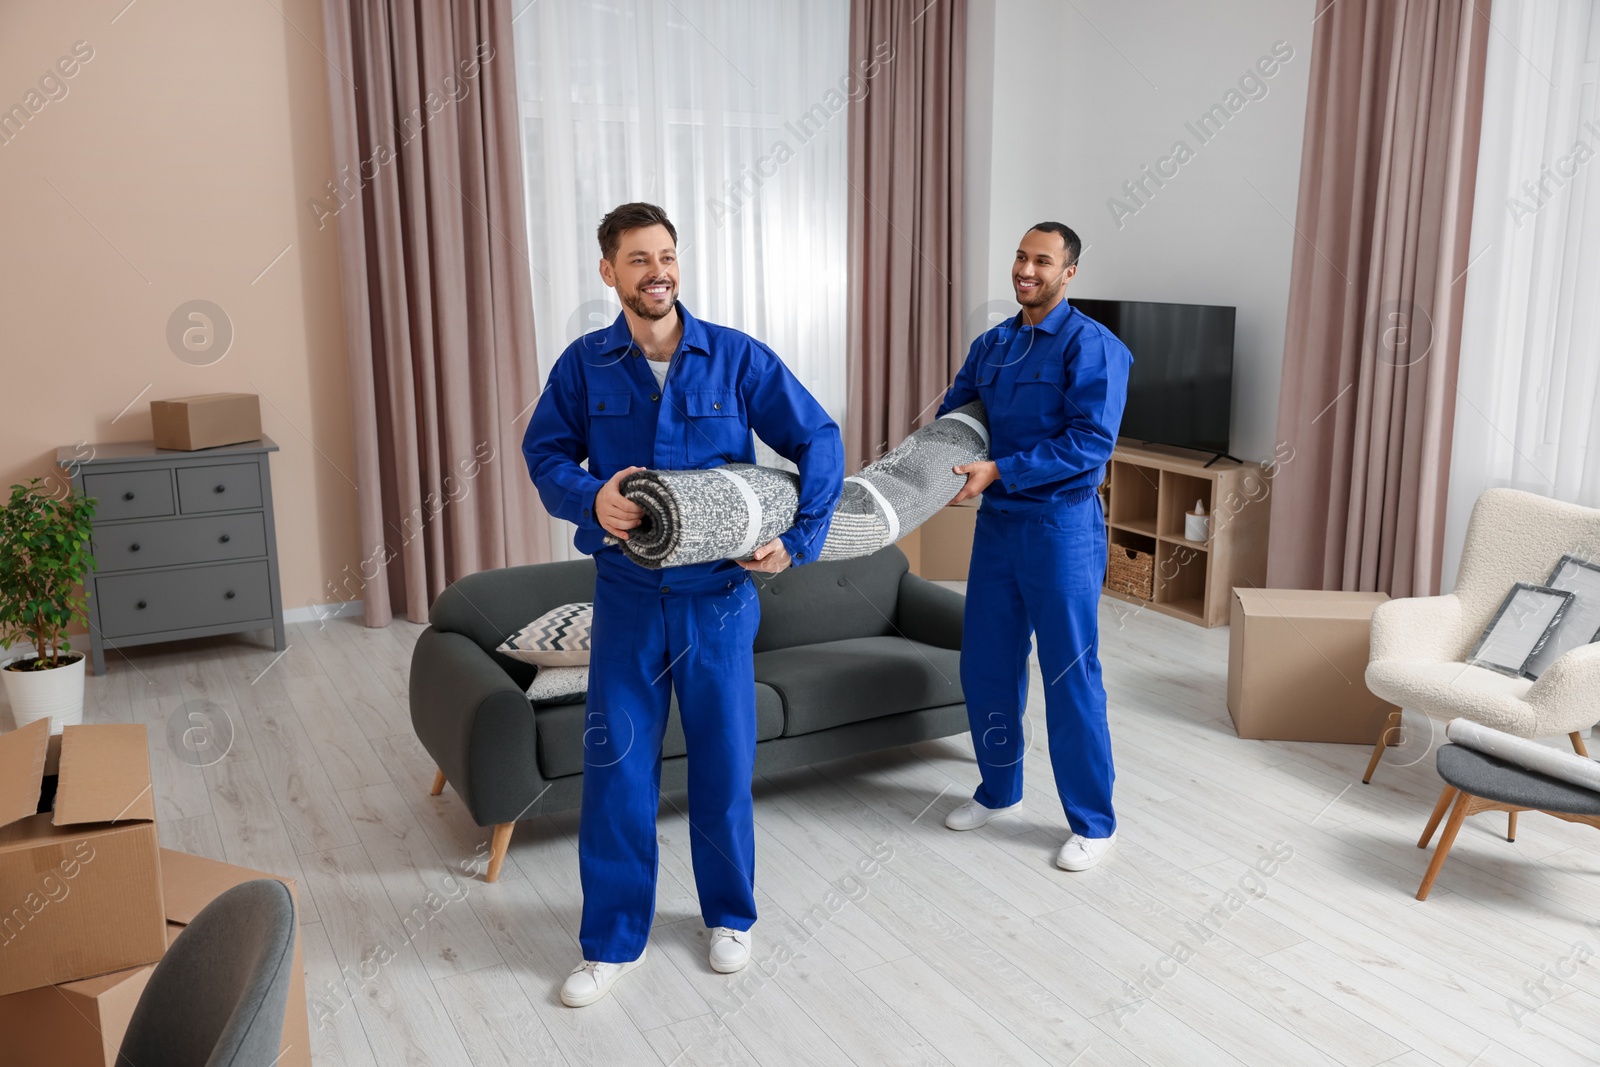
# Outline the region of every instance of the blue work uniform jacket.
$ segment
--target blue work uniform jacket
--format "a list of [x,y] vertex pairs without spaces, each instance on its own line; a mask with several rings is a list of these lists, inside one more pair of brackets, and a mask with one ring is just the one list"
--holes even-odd
[[597,492],[616,471],[633,465],[660,470],[708,469],[726,464],[755,462],[752,432],[799,468],[798,507],[794,525],[779,538],[797,566],[813,561],[820,550],[842,489],[843,453],[840,428],[769,347],[740,331],[698,320],[676,304],[684,332],[663,386],[658,386],[621,313],[610,327],[575,339],[555,362],[526,432],[522,452],[546,510],[577,525],[576,548],[595,557],[600,574],[670,594],[723,590],[748,578],[748,572],[729,560],[652,570],[630,561],[619,546],[605,546],[606,533],[593,514]]
[[996,506],[1008,512],[1025,514],[1064,506],[1100,484],[1117,439],[1125,403],[1132,353],[1106,328],[1063,300],[1036,326],[1026,325],[1020,315],[979,335],[938,411],[939,416],[976,398],[985,405],[991,439],[990,450],[1000,475],[984,490],[985,507]]

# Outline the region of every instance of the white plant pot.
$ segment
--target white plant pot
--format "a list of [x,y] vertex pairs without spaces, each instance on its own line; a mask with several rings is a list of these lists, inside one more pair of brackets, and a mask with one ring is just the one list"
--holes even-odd
[[83,715],[86,655],[76,652],[64,653],[72,662],[51,669],[39,671],[15,671],[4,668],[20,660],[31,659],[34,653],[29,652],[6,661],[0,670],[16,727],[20,728],[43,718],[51,719],[50,733],[61,734],[65,726],[81,724]]

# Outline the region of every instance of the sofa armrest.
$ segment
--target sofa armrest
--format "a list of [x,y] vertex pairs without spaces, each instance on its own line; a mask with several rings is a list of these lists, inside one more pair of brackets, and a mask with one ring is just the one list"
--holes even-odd
[[1550,736],[1584,730],[1600,721],[1600,642],[1578,647],[1563,654],[1540,675],[1524,698],[1535,710],[1537,736]]
[[907,571],[901,576],[896,610],[898,628],[903,636],[937,647],[954,650],[961,649],[965,596]]
[[467,636],[430,627],[419,636],[412,656],[409,687],[411,717],[416,734],[481,827],[512,821],[524,815],[545,786],[537,766],[535,717],[527,696],[489,654]]
[[1455,594],[1434,597],[1394,599],[1380,604],[1374,612],[1371,622],[1370,662],[1400,661],[1423,662],[1448,662],[1461,660],[1465,653],[1461,602]]

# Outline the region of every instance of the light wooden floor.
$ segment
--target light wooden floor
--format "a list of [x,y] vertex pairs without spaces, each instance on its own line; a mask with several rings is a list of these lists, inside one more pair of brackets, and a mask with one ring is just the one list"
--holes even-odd
[[[434,768],[411,732],[406,705],[407,656],[420,628],[404,621],[376,631],[349,620],[294,626],[283,657],[242,637],[133,649],[88,684],[88,719],[149,725],[163,844],[298,879],[316,1064],[433,1065],[986,1064],[1323,1064],[1474,1067],[1597,1063],[1600,1053],[1600,838],[1591,830],[1528,814],[1515,845],[1505,842],[1503,815],[1469,822],[1428,903],[1412,899],[1428,857],[1414,843],[1439,789],[1423,727],[1362,787],[1366,748],[1238,741],[1225,711],[1226,633],[1105,604],[1102,642],[1118,767],[1119,846],[1099,869],[1072,876],[1052,866],[1065,831],[1042,743],[1030,749],[1025,812],[964,835],[944,830],[941,819],[976,783],[965,737],[779,775],[756,782],[760,968],[732,978],[712,973],[695,901],[681,797],[662,804],[660,893],[649,961],[604,1002],[577,1012],[560,1007],[554,991],[576,959],[579,897],[573,813],[522,822],[499,884],[455,877],[488,847],[453,793],[426,795]],[[204,768],[175,741],[208,705],[224,709],[236,732],[226,759]],[[1029,719],[1044,738],[1038,678]]]

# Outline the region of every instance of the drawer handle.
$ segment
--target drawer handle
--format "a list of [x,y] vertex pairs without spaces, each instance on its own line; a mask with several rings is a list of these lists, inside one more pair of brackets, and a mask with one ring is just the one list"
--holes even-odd
[[135,497],[134,491],[128,491],[124,493],[123,498],[126,501],[132,501]]
[[139,543],[135,542],[130,545],[130,551],[135,552],[140,551],[141,547]]
[[219,538],[219,543],[228,543],[231,539],[229,534],[223,533]]
[[235,598],[235,592],[231,590],[227,590],[225,594],[225,599],[231,599]]
[[137,601],[136,608],[141,610],[147,608],[147,602],[143,600]]
[[219,484],[214,487],[214,492],[219,494],[225,492],[225,485]]

